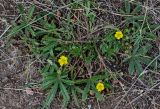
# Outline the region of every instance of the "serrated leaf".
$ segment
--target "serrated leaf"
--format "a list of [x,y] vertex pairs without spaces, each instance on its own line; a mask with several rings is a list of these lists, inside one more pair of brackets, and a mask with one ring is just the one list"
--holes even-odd
[[63,96],[63,100],[64,99],[67,101],[69,101],[70,98],[68,92],[66,88],[62,82],[60,82],[60,89]]
[[125,0],[125,10],[127,14],[129,14],[131,10],[131,6],[128,0]]
[[150,57],[146,58],[148,57],[141,57],[140,60],[143,64],[148,65],[152,60],[152,58]]
[[33,15],[35,8],[35,6],[33,4],[28,11],[28,18],[31,19]]
[[50,65],[48,63],[42,70],[41,72],[43,76],[47,76],[49,74],[47,73],[50,67]]
[[111,89],[113,88],[111,84],[107,82],[105,84],[106,88]]
[[[144,17],[144,15],[140,15],[138,16],[134,16],[133,19],[136,20],[140,21],[144,20],[145,15]],[[146,15],[146,20],[148,18]]]
[[53,80],[57,78],[57,76],[55,72],[54,73],[46,75],[43,75],[43,79],[44,77],[43,81],[46,82],[50,80]]
[[138,28],[140,28],[140,24],[137,22],[132,22],[134,28],[140,29]]
[[12,28],[9,34],[9,36],[15,35],[20,32],[22,31],[22,29],[27,25],[24,23],[20,24],[22,25],[18,25]]
[[137,58],[135,61],[135,68],[139,75],[140,74],[144,71],[143,70],[142,66],[139,60]]
[[129,63],[129,67],[128,70],[130,75],[133,75],[133,73],[135,70],[135,64],[134,59],[131,59]]
[[65,84],[69,85],[73,85],[75,83],[71,80],[63,79],[61,79]]
[[136,8],[132,11],[132,14],[136,14],[141,11],[142,7],[142,6],[139,5],[141,4],[137,4]]
[[35,32],[34,31],[30,25],[29,26],[28,25],[26,29],[30,32],[32,36],[36,36]]
[[75,87],[75,90],[80,93],[83,93],[83,90],[81,88],[77,87]]
[[42,83],[42,87],[43,89],[47,89],[51,87],[56,81],[56,79],[52,79],[54,80],[50,80],[46,82],[44,82]]
[[80,80],[76,80],[75,83],[76,84],[82,84],[87,82],[89,80],[87,79],[78,79]]
[[138,44],[134,44],[134,46],[132,56],[133,58],[135,56],[139,48],[139,45]]
[[94,75],[96,76],[92,76],[90,79],[93,81],[101,80],[105,78],[104,76],[100,75]]
[[78,98],[74,89],[72,89],[72,95],[75,103],[79,108],[80,106],[79,107],[79,102]]
[[25,12],[24,6],[22,4],[18,4],[17,6],[19,10],[20,14],[24,14]]
[[54,85],[49,92],[45,102],[43,105],[43,109],[44,109],[48,108],[55,97],[56,94],[58,89],[58,83],[55,83]]
[[82,100],[85,101],[86,100],[88,96],[88,92],[90,91],[90,85],[91,87],[90,81],[90,79],[87,83],[87,84],[82,94]]
[[106,43],[102,43],[100,46],[100,48],[102,51],[102,53],[106,53],[108,49],[108,45]]

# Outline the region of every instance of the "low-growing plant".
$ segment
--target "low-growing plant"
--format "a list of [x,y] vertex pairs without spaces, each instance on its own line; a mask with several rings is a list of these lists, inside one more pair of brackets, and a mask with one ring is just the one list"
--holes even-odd
[[[142,4],[138,3],[138,4],[130,2],[129,0],[125,0],[124,4],[124,8],[120,10],[120,12],[127,15],[123,17],[125,21],[125,27],[128,28],[124,30],[124,33],[126,37],[124,40],[125,40],[123,44],[123,48],[126,55],[126,58],[122,61],[125,62],[127,61],[129,64],[128,70],[129,74],[133,75],[135,73],[141,74],[143,71],[144,66],[149,64],[154,57],[148,55],[150,51],[153,46],[154,41],[156,41],[157,37],[157,35],[151,31],[158,27],[158,25],[156,24],[148,23],[149,20],[151,20],[150,16],[147,15],[147,12],[143,14],[142,13]],[[154,63],[150,66],[154,67]]]
[[[41,71],[42,79],[42,88],[48,92],[48,95],[43,105],[43,108],[49,108],[54,98],[58,95],[63,97],[63,107],[65,107],[71,102],[69,101],[74,101],[77,106],[79,106],[79,101],[80,97],[85,102],[89,96],[95,96],[99,100],[103,100],[103,93],[107,89],[113,89],[110,81],[116,79],[116,76],[109,72],[108,65],[106,68],[106,61],[114,62],[117,61],[122,61],[125,65],[129,66],[128,69],[129,74],[133,75],[136,72],[140,74],[143,70],[143,67],[149,63],[153,57],[148,56],[149,51],[152,47],[149,41],[154,41],[156,38],[156,34],[147,31],[152,27],[150,26],[146,26],[146,21],[140,21],[145,19],[145,16],[140,13],[142,8],[140,4],[134,5],[135,9],[131,10],[131,5],[129,1],[125,0],[125,4],[124,11],[122,8],[121,13],[127,14],[130,16],[124,17],[126,24],[124,29],[117,29],[117,27],[111,27],[106,30],[98,36],[95,34],[96,16],[96,12],[92,8],[96,7],[96,1],[85,0],[83,1],[75,1],[69,5],[67,9],[64,9],[65,13],[58,10],[51,12],[46,11],[35,13],[36,9],[34,5],[27,10],[21,5],[17,6],[19,7],[20,16],[18,22],[14,26],[9,34],[11,36],[18,34],[25,45],[27,45],[32,54],[37,58],[41,59],[44,63]],[[123,53],[125,57],[119,59],[118,55]],[[138,32],[140,28],[142,30]],[[141,26],[143,23],[143,27]]]

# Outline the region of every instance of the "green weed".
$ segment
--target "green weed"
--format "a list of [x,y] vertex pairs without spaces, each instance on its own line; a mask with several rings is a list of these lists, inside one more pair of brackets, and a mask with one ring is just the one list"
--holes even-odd
[[[73,100],[78,107],[80,98],[85,102],[89,97],[91,92],[99,101],[103,99],[103,91],[99,92],[96,88],[97,83],[102,82],[104,85],[105,89],[112,89],[112,85],[110,81],[116,79],[118,76],[108,72],[108,67],[105,62],[108,61],[112,63],[116,61],[122,62],[127,66],[129,66],[127,70],[132,75],[137,72],[140,75],[143,71],[145,66],[149,64],[154,57],[150,56],[150,51],[153,46],[152,44],[157,38],[156,34],[150,30],[157,28],[157,25],[148,23],[149,17],[145,15],[141,14],[142,8],[140,4],[133,5],[127,0],[124,1],[125,6],[119,11],[123,14],[127,14],[128,15],[123,17],[125,24],[125,28],[118,29],[117,27],[110,26],[104,27],[105,31],[97,36],[97,29],[95,29],[97,17],[96,13],[93,9],[99,5],[95,0],[90,0],[78,1],[74,0],[71,4],[65,6],[68,8],[64,8],[65,13],[58,9],[53,12],[42,11],[44,12],[34,13],[36,9],[34,5],[27,10],[21,5],[17,6],[19,7],[20,17],[18,23],[14,25],[12,29],[9,34],[9,36],[17,35],[21,37],[21,39],[35,57],[40,58],[45,63],[41,71],[40,71],[43,78],[42,81],[42,88],[48,92],[48,95],[43,105],[43,108],[49,108],[51,104],[55,97],[59,95],[63,97],[63,107],[65,107]],[[65,65],[61,65],[58,60],[61,56],[65,56],[67,61]],[[119,58],[118,54],[124,54],[124,57]],[[116,34],[121,36],[116,37]]]

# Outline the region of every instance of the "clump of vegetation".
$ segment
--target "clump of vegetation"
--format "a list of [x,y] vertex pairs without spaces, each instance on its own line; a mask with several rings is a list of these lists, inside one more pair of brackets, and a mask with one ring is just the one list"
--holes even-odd
[[[150,30],[157,28],[157,25],[148,23],[150,17],[145,14],[143,15],[141,14],[142,6],[139,4],[131,4],[128,0],[124,1],[125,5],[122,9],[119,10],[120,14],[127,15],[121,18],[124,19],[125,26],[121,27],[112,26],[109,24],[101,29],[96,27],[97,13],[99,5],[95,0],[91,1],[89,0],[77,1],[75,0],[64,7],[53,10],[53,12],[44,11],[36,13],[36,9],[34,5],[26,9],[21,5],[17,6],[19,7],[20,17],[17,24],[16,23],[9,34],[11,36],[18,35],[31,52],[36,58],[40,58],[44,63],[41,70],[42,80],[42,88],[48,92],[48,95],[43,105],[43,108],[48,108],[58,92],[63,98],[63,106],[66,107],[70,101],[74,100],[76,105],[79,106],[79,99],[86,101],[89,96],[95,96],[97,100],[102,100],[104,95],[107,90],[111,90],[113,89],[111,81],[117,79],[120,73],[112,73],[115,72],[119,72],[119,69],[114,69],[114,71],[112,66],[116,65],[120,68],[126,68],[120,71],[125,73],[128,71],[131,76],[136,73],[142,76],[145,67],[148,65],[154,69],[160,68],[160,65],[157,64],[158,60],[159,59],[155,59],[153,63],[152,61],[155,57],[151,55],[150,51],[154,44],[158,36]],[[107,65],[110,63],[111,68]],[[60,11],[61,8],[64,11]]]

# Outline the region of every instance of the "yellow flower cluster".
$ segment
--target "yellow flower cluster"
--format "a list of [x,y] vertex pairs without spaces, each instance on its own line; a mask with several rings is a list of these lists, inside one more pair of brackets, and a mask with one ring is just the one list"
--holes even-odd
[[99,92],[103,91],[105,88],[103,83],[102,82],[98,82],[100,83],[97,83],[96,88],[98,91]]
[[68,58],[66,56],[62,55],[58,60],[58,64],[59,63],[61,67],[64,65],[68,64]]
[[119,40],[122,38],[123,38],[123,33],[121,31],[117,31],[115,34],[115,38]]

